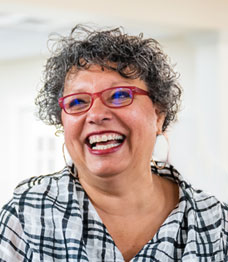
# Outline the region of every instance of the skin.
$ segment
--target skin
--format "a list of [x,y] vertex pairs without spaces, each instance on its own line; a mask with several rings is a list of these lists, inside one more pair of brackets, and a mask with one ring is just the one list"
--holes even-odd
[[[162,125],[165,117],[152,102],[148,96],[136,95],[132,104],[123,108],[114,109],[106,107],[98,97],[91,108],[88,112],[76,116],[67,114],[62,110],[62,123],[64,128],[65,142],[70,155],[77,168],[79,178],[80,182],[90,198],[93,204],[116,244],[122,253],[126,261],[129,261],[154,235],[162,223],[178,202],[178,190],[177,185],[159,177],[151,174],[150,165],[150,161],[157,135],[162,132]],[[71,94],[77,92],[98,92],[105,89],[116,86],[136,86],[144,90],[148,90],[145,84],[141,79],[127,79],[122,77],[117,73],[106,69],[103,71],[97,66],[92,66],[87,70],[75,72],[67,75],[64,88],[64,95]],[[124,143],[117,151],[108,154],[100,155],[92,154],[85,143],[86,137],[92,132],[106,131],[107,130],[115,131],[126,136]]]

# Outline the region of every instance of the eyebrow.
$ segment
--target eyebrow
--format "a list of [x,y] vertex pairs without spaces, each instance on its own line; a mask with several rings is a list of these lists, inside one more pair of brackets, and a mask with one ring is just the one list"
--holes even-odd
[[76,93],[80,93],[89,92],[83,88],[84,89],[80,88],[79,89],[75,90],[77,89],[73,89],[69,90],[69,93],[67,89],[63,91],[63,95],[65,95],[63,96]]
[[[109,88],[123,86],[131,86],[133,85],[126,81],[119,83],[118,82],[114,82],[108,87],[104,89],[104,90]],[[68,94],[68,91],[66,95],[70,94],[79,93],[85,93],[83,92],[94,93],[87,90],[86,91],[86,86],[85,88],[83,87],[79,87],[81,88],[77,88],[76,91],[73,87],[72,89]]]

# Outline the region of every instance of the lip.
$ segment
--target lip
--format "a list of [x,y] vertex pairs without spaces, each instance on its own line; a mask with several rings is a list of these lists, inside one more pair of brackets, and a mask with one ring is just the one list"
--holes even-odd
[[96,155],[104,155],[116,152],[117,151],[122,147],[125,141],[125,140],[119,145],[115,147],[106,149],[104,150],[95,150],[91,148],[88,144],[88,138],[93,135],[98,135],[112,133],[118,134],[123,136],[126,137],[125,135],[119,132],[111,130],[104,130],[102,131],[92,132],[87,135],[85,141],[85,143],[90,153]]
[[94,150],[92,149],[88,146],[87,146],[89,150],[90,153],[96,155],[104,155],[116,152],[117,151],[122,147],[125,141],[122,141],[124,142],[119,145],[115,147],[103,150]]

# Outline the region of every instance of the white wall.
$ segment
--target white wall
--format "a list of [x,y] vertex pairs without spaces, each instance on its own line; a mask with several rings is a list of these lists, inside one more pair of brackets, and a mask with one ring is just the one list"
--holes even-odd
[[228,92],[225,77],[226,66],[225,68],[228,49],[227,39],[221,38],[219,34],[210,32],[197,32],[187,35],[181,39],[166,43],[168,52],[176,59],[178,72],[181,72],[180,80],[184,89],[184,94],[183,109],[180,113],[179,121],[170,132],[170,160],[195,187],[202,189],[216,195],[218,198],[228,202],[227,185],[228,187],[227,148],[228,134],[226,133],[228,120],[227,116],[228,110],[228,105],[226,101],[228,96]]
[[55,128],[46,126],[36,118],[35,114],[34,99],[38,89],[41,84],[41,72],[43,69],[44,58],[37,57],[33,57],[28,59],[0,62],[0,69],[1,75],[0,79],[1,101],[0,105],[1,117],[0,142],[1,146],[0,154],[1,164],[0,187],[0,204],[1,206],[11,198],[14,187],[22,180],[30,177],[45,174],[59,170],[64,166],[61,154],[61,147],[63,139],[54,136]]

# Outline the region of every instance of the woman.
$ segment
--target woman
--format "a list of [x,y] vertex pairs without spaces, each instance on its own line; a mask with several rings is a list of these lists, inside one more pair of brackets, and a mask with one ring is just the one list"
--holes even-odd
[[194,189],[184,181],[174,167],[165,163],[157,163],[151,158],[157,136],[162,135],[172,121],[175,120],[179,105],[181,90],[175,73],[172,69],[158,43],[152,39],[143,39],[143,36],[130,36],[123,33],[121,29],[98,31],[77,25],[68,38],[62,38],[53,55],[47,62],[44,87],[37,96],[36,103],[39,108],[39,117],[47,123],[63,128],[66,147],[72,159],[73,164],[54,174],[32,178],[22,183],[16,188],[13,200],[3,207],[1,214],[0,239],[0,261],[119,261],[228,261],[228,207],[214,198]]

